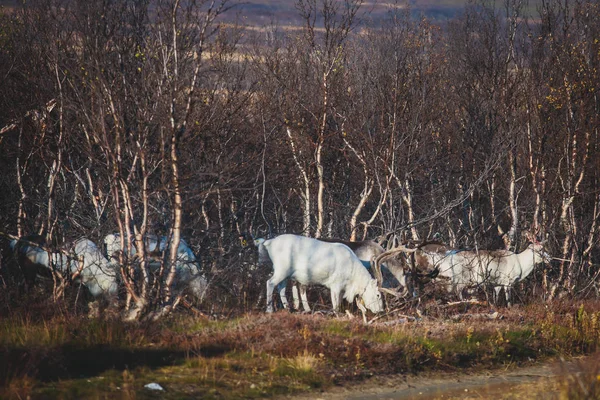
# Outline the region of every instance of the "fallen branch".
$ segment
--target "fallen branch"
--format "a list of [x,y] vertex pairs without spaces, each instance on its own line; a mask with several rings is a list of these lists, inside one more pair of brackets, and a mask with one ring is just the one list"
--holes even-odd
[[465,300],[461,301],[451,302],[441,306],[441,308],[447,308],[452,307],[458,305],[465,305],[469,304],[474,305],[488,305],[488,302],[482,301],[480,301],[476,299],[468,299],[470,300]]
[[463,314],[459,314],[451,316],[450,319],[456,321],[464,319],[470,319],[479,320],[484,319],[491,320],[502,319],[502,316],[496,311],[493,313],[485,313]]
[[403,298],[406,296],[396,291],[391,290],[386,288],[379,288],[380,291],[384,292],[393,296],[397,298]]
[[389,316],[393,314],[397,316],[402,317],[409,319],[416,320],[416,318],[414,317],[409,316],[401,314],[395,314],[396,312],[400,310],[401,310],[401,308],[397,308],[393,310],[381,315],[375,317],[368,322],[368,324],[371,324],[376,321],[382,318]]
[[208,319],[210,317],[209,316],[201,311],[186,300],[182,298],[181,300],[181,304],[186,308],[190,310],[198,316]]

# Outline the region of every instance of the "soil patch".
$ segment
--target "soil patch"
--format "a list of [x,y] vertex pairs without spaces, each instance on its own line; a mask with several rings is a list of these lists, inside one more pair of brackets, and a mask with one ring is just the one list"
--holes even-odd
[[537,398],[541,399],[558,398],[560,380],[568,375],[580,372],[581,366],[589,357],[564,361],[554,360],[541,363],[535,363],[529,366],[514,368],[509,365],[503,368],[487,370],[483,372],[426,372],[416,375],[397,375],[377,377],[359,383],[335,387],[323,392],[293,396],[285,396],[279,398],[291,400],[312,400],[325,399],[339,400],[343,399],[354,400],[379,400],[386,399],[401,400],[418,398],[423,400],[446,399],[528,399]]

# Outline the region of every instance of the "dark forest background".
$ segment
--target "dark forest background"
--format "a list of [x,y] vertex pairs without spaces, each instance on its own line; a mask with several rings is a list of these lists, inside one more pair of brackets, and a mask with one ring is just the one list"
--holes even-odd
[[179,232],[198,256],[220,300],[247,307],[262,292],[268,271],[254,271],[255,253],[245,248],[239,234],[262,236],[283,233],[351,239],[376,238],[391,234],[418,241],[435,238],[458,248],[522,250],[526,245],[524,232],[534,232],[556,259],[529,276],[524,298],[582,297],[599,295],[600,134],[600,4],[596,1],[543,0],[534,6],[515,0],[468,4],[443,21],[404,6],[390,6],[372,19],[370,6],[358,0],[299,0],[292,6],[298,22],[294,27],[275,20],[264,26],[247,26],[234,3],[168,0],[34,0],[4,10],[0,16],[0,231],[18,236],[40,233],[57,247],[84,235],[99,244],[106,233],[136,231],[164,235]]

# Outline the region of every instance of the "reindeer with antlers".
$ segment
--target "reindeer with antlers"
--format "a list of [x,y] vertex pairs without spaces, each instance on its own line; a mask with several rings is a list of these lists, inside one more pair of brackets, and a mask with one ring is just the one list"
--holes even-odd
[[553,258],[545,251],[543,243],[539,241],[528,232],[527,237],[531,242],[527,248],[519,254],[508,250],[463,250],[453,249],[441,243],[435,242],[423,243],[414,248],[409,248],[404,245],[400,245],[394,249],[385,253],[376,260],[376,271],[378,267],[378,261],[393,254],[404,253],[414,253],[415,261],[418,269],[426,271],[437,271],[440,277],[448,279],[448,290],[457,293],[462,300],[463,292],[466,288],[489,284],[494,287],[494,302],[497,302],[500,292],[504,287],[506,303],[510,306],[510,290],[518,282],[526,278],[538,263],[549,263]]

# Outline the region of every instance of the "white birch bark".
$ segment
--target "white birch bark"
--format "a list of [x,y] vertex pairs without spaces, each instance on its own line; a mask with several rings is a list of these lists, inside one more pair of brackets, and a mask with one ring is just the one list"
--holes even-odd
[[298,168],[300,175],[300,179],[304,187],[304,191],[301,195],[303,202],[303,235],[308,236],[310,235],[310,221],[311,223],[310,214],[311,199],[310,186],[310,182],[307,171],[300,162],[299,157],[301,155],[301,151],[296,148],[292,132],[290,128],[286,126],[286,131],[288,136],[293,158],[296,166]]

